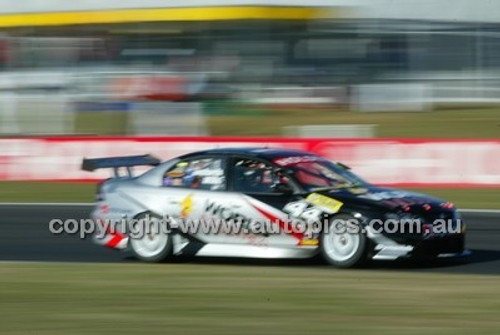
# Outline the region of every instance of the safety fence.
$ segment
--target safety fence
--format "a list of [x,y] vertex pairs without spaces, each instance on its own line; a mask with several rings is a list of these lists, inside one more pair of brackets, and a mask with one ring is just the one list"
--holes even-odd
[[500,187],[500,140],[422,139],[347,139],[251,138],[184,137],[54,137],[52,138],[8,138],[0,139],[0,180],[47,180],[70,181],[91,181],[110,177],[110,172],[105,170],[92,173],[81,170],[82,158],[122,156],[127,155],[151,154],[165,160],[193,151],[229,147],[259,147],[296,149],[316,153],[334,161],[340,161],[352,167],[353,171],[372,183],[397,186],[445,187]]

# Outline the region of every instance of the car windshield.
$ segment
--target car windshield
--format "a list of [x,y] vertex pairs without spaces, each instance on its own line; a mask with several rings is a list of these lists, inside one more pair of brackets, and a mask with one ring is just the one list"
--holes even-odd
[[323,158],[316,156],[300,156],[296,157],[292,157],[282,158],[274,162],[283,167],[293,175],[297,181],[301,183],[303,187],[311,191],[322,189],[339,188],[351,187],[364,185],[368,184],[365,181],[348,170]]

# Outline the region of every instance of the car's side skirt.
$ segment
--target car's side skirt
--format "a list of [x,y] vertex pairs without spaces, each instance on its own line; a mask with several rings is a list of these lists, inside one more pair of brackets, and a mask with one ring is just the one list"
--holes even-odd
[[178,254],[185,255],[219,257],[232,257],[276,259],[283,258],[310,258],[318,254],[318,247],[285,248],[247,245],[223,244],[218,244],[212,243],[193,246],[194,243],[190,243],[180,250]]

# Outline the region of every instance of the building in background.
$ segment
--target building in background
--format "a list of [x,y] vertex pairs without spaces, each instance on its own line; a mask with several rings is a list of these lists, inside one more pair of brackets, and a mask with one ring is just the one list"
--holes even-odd
[[[299,1],[240,1],[236,0],[212,1],[104,1],[71,2],[59,0],[29,1],[25,0],[0,4],[0,130],[3,134],[40,133],[63,134],[68,133],[151,134],[204,134],[203,113],[232,113],[223,101],[232,101],[252,106],[273,106],[300,108],[350,108],[356,110],[427,110],[437,104],[462,103],[497,103],[500,89],[500,42],[500,3],[489,1],[457,1],[454,8],[449,8],[449,1],[331,1],[319,0],[307,2],[307,8]],[[110,117],[97,130],[86,126],[97,112]],[[146,115],[151,122],[139,122]]]

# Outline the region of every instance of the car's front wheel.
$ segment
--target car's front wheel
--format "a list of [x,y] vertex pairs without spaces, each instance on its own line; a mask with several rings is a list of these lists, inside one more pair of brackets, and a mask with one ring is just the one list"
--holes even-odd
[[139,259],[146,262],[161,262],[170,259],[172,256],[173,245],[172,236],[162,228],[159,218],[146,214],[142,214],[136,218],[137,225],[140,225],[133,235],[131,235],[129,240],[130,248],[134,256]]
[[366,255],[367,239],[359,224],[354,218],[348,215],[338,215],[329,222],[329,226],[322,233],[320,244],[321,252],[325,260],[329,263],[340,268],[347,268],[359,266],[366,260]]

